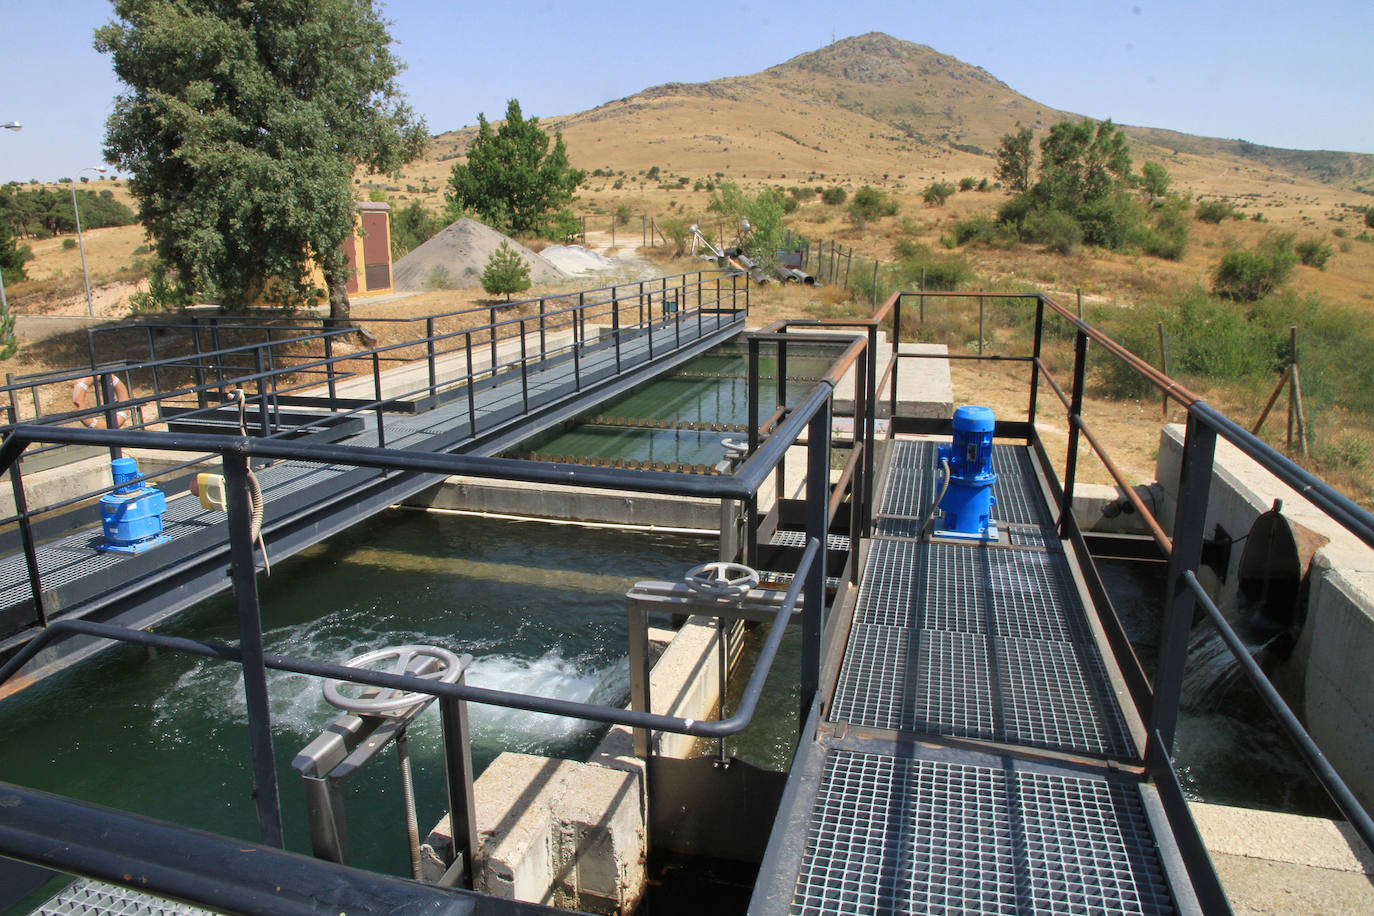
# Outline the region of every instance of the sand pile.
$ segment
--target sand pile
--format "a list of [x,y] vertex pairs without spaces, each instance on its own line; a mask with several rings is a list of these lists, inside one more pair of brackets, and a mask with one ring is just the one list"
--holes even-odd
[[580,245],[553,245],[544,249],[540,254],[545,259],[568,275],[576,277],[585,276],[621,268],[625,266],[622,262],[586,248]]
[[480,286],[480,276],[492,254],[504,241],[529,265],[531,282],[535,284],[554,282],[567,278],[567,274],[539,255],[502,234],[469,218],[463,218],[451,224],[432,238],[404,256],[393,265],[393,288],[402,291],[421,291],[435,288]]

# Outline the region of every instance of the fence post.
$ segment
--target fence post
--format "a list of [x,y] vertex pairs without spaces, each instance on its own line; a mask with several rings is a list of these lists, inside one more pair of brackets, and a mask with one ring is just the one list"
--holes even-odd
[[426,342],[429,388],[429,392],[431,399],[437,395],[437,370],[435,356],[435,325],[433,317],[426,317]]
[[376,404],[375,410],[376,414],[378,447],[385,448],[384,419],[382,388],[380,377],[380,370],[379,355],[375,350],[372,354],[374,385]]
[[926,298],[924,294],[926,289],[926,269],[922,266],[919,283],[919,290],[921,294],[919,297],[919,323],[924,326],[925,316],[925,302]]
[[[1160,366],[1161,372],[1167,376],[1169,374],[1168,369],[1166,341],[1164,324],[1161,320],[1158,324],[1158,331],[1160,351]],[[1169,396],[1167,392],[1162,394],[1162,419],[1168,420]]]
[[875,258],[874,263],[872,283],[872,290],[871,303],[875,309],[878,301],[878,276],[879,262]]
[[490,364],[490,369],[493,380],[495,377],[498,363],[496,318],[496,308],[493,304],[489,309]]
[[[49,625],[42,597],[41,572],[36,555],[36,543],[32,533],[23,485],[20,458],[16,459],[9,469],[22,543],[37,621],[42,628]],[[15,419],[13,413],[10,418],[12,424]]]
[[819,548],[808,571],[804,588],[802,627],[803,652],[801,678],[801,721],[805,721],[819,689],[822,651],[822,635],[824,624],[829,495],[830,433],[831,402],[828,398],[811,419],[808,426],[806,493],[806,540],[817,540]]

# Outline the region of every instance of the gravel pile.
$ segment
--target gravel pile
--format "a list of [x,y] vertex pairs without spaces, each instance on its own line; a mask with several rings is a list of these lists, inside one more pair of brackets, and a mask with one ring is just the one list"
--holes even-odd
[[402,291],[422,291],[430,289],[480,286],[481,275],[491,255],[504,241],[529,265],[531,282],[535,284],[548,283],[566,279],[569,275],[546,259],[502,234],[469,218],[463,218],[451,224],[429,240],[408,253],[393,265],[393,288]]

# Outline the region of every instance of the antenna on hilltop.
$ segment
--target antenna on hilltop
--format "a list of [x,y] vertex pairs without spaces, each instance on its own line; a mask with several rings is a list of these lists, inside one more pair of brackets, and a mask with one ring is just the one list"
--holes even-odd
[[831,44],[833,45],[835,42],[835,32],[832,28],[832,35]]

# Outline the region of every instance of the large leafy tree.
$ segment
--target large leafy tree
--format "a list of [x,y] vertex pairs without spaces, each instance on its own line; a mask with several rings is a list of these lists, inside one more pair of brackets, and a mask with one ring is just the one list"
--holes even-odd
[[518,100],[508,102],[505,121],[495,130],[480,113],[478,134],[469,149],[466,163],[455,164],[451,173],[447,198],[454,218],[470,210],[496,228],[513,233],[551,233],[572,220],[566,209],[586,172],[571,167],[561,133],[556,134],[551,150],[548,135],[539,127],[538,118],[524,119]]
[[311,263],[322,267],[334,318],[348,318],[347,270],[341,245],[354,228],[353,174],[360,165],[377,172],[393,171],[420,153],[427,138],[423,123],[403,101],[396,79],[401,66],[390,50],[391,39],[371,0],[114,0],[115,21],[96,31],[96,49],[112,55],[114,71],[126,86],[108,122],[105,156],[131,175],[130,188],[173,284],[182,294],[214,298],[227,307],[243,306],[263,293],[267,280],[282,298],[300,301],[310,296]]

